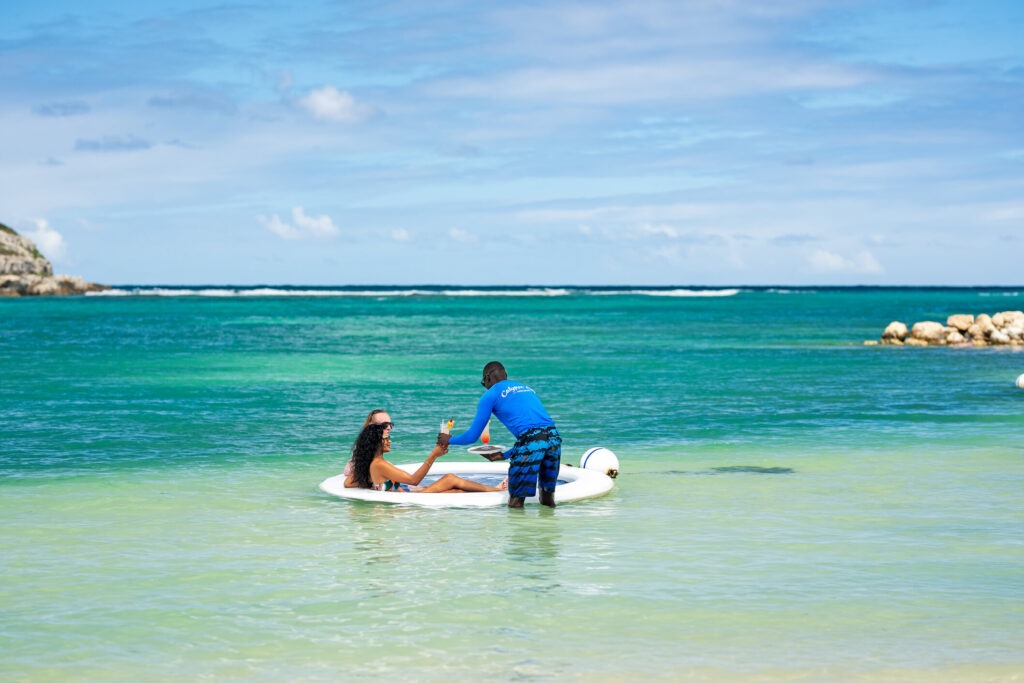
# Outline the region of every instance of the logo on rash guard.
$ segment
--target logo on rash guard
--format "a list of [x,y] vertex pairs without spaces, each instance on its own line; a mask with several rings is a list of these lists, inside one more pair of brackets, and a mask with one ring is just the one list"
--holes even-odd
[[501,393],[501,398],[505,398],[511,394],[523,392],[536,393],[534,390],[524,385],[514,385],[504,389]]

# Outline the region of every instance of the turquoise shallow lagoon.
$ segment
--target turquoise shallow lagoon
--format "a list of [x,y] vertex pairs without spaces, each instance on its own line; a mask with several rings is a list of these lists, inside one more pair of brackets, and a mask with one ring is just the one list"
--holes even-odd
[[[1024,679],[1024,395],[1013,385],[1024,369],[1024,350],[864,347],[889,323],[1024,308],[1024,292],[1011,289],[608,290],[604,289],[123,289],[117,297],[0,300],[0,679],[16,681],[268,681],[385,680],[656,681],[1011,681]],[[385,406],[396,421],[394,461],[422,460],[442,416],[467,425],[480,392],[480,367],[494,358],[537,389],[565,436],[564,461],[574,463],[589,446],[603,445],[617,452],[623,470],[610,496],[551,509],[434,510],[353,503],[323,495],[316,484],[337,472],[368,409]]]

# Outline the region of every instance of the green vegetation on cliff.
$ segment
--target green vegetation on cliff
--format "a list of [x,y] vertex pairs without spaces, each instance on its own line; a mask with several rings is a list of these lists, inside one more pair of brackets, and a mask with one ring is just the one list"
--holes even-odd
[[[34,243],[29,240],[25,240],[28,244],[27,249],[29,254],[34,258],[46,261],[47,260],[39,250]],[[17,231],[0,222],[0,232],[5,232],[17,238],[23,237]],[[0,255],[8,255],[17,256],[18,252],[5,245],[0,242]]]
[[80,294],[108,289],[107,286],[86,282],[82,277],[53,274],[52,264],[38,249],[32,240],[19,234],[7,225],[0,223],[0,296],[39,296]]

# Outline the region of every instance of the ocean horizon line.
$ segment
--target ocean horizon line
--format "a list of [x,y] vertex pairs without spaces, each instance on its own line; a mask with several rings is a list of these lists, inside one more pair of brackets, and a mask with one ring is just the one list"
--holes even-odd
[[135,296],[277,297],[298,296],[403,297],[434,296],[451,297],[524,296],[551,297],[580,295],[603,296],[625,295],[665,297],[730,297],[745,293],[790,294],[824,292],[944,291],[990,293],[1000,296],[1020,296],[1024,291],[1024,285],[632,285],[532,284],[528,285],[384,284],[311,285],[299,284],[228,284],[201,283],[197,284],[115,284],[105,291],[87,293],[88,297]]

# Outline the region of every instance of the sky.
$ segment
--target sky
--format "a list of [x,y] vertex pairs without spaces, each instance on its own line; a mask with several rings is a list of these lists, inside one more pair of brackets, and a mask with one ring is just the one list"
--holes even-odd
[[34,240],[58,271],[109,284],[758,285],[1024,285],[1024,4],[1018,0],[629,0],[622,2],[407,0],[365,2],[6,0],[0,7],[0,221]]

